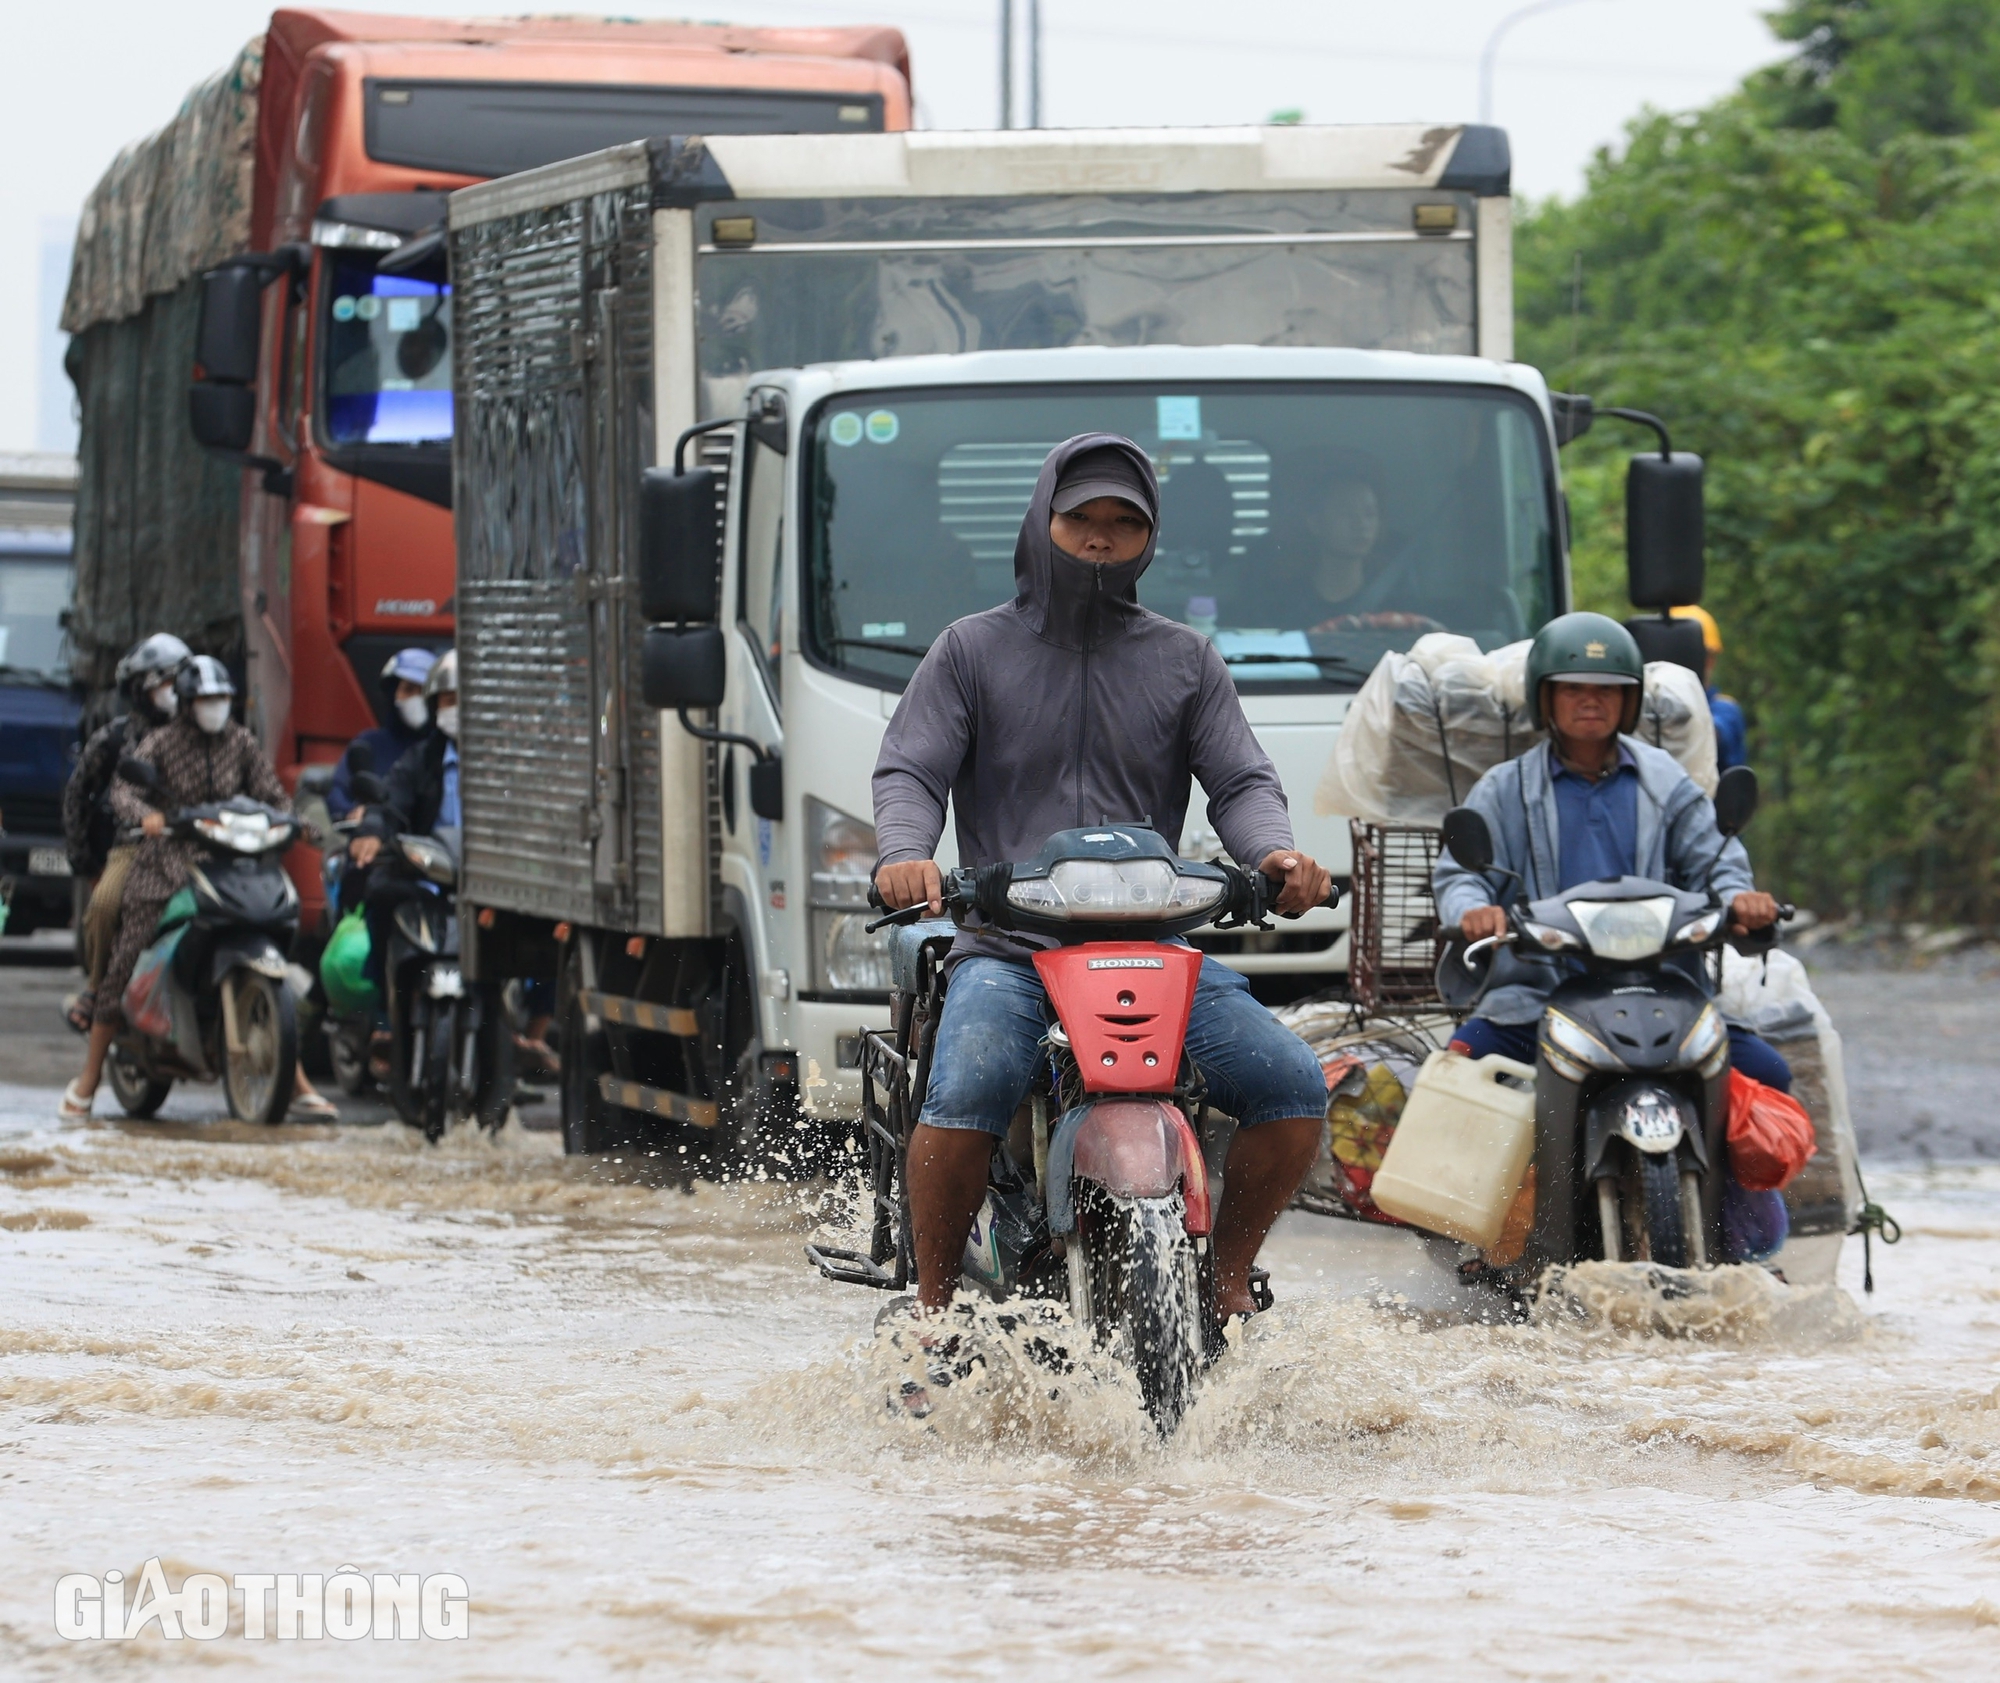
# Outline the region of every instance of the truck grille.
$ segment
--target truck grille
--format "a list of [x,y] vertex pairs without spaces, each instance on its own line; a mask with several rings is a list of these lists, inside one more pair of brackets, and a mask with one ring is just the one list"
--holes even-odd
[[12,836],[60,837],[63,833],[60,796],[20,793],[0,793],[0,827]]

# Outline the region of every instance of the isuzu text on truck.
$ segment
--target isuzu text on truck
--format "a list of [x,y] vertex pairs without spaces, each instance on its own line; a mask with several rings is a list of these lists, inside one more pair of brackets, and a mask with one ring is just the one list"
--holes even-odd
[[[767,1113],[853,1114],[861,1026],[882,1021],[890,980],[885,937],[867,934],[872,766],[903,684],[944,624],[1011,596],[1013,538],[1044,452],[1083,430],[1119,430],[1151,452],[1162,482],[1161,538],[1141,599],[1215,637],[1290,794],[1300,845],[1341,869],[1346,824],[1314,816],[1310,798],[1350,695],[1382,654],[1434,629],[1511,643],[1568,606],[1567,563],[1555,450],[1588,410],[1551,400],[1539,373],[1511,362],[1508,148],[1494,129],[1405,127],[728,137],[632,144],[454,194],[450,217],[458,341],[454,365],[468,961],[480,974],[561,973],[567,1143],[599,1150],[653,1119],[727,1132]],[[1345,964],[1344,912],[1318,911],[1268,934],[1194,936],[1273,994],[1335,984]],[[1179,848],[1206,857],[1218,848],[1197,799]]]
[[[122,154],[85,204],[63,324],[83,413],[74,640],[79,680],[106,692],[115,661],[138,635],[166,628],[246,669],[249,718],[289,784],[302,766],[331,761],[377,717],[379,669],[399,646],[448,644],[453,633],[452,438],[453,303],[441,261],[425,263],[421,237],[441,224],[449,190],[643,135],[672,131],[858,133],[909,125],[908,53],[893,29],[769,30],[600,18],[445,19],[281,9],[227,71],[194,91],[168,127]],[[303,848],[293,873],[309,903],[320,896],[319,874]]]

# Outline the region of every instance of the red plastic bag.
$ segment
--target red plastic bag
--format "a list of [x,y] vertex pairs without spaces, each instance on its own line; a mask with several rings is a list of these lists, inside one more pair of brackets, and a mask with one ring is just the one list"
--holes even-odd
[[1797,1099],[1731,1069],[1727,1142],[1733,1176],[1745,1190],[1756,1192],[1781,1190],[1798,1174],[1816,1150],[1814,1122]]
[[188,927],[184,923],[158,939],[139,956],[124,994],[122,1003],[127,1026],[138,1033],[161,1039],[170,1038],[174,1029],[171,1000],[169,971],[177,948]]

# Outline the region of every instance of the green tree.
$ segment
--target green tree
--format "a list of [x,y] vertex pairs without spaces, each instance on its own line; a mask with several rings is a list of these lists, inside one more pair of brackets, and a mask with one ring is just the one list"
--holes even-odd
[[[1630,126],[1622,152],[1599,154],[1578,201],[1531,206],[1520,229],[1518,286],[1521,351],[1561,386],[1658,412],[1709,462],[1710,604],[1730,643],[1719,679],[1745,702],[1768,803],[1756,834],[1759,859],[1785,890],[1817,906],[1932,918],[1993,916],[1997,889],[1991,838],[2000,828],[2000,205],[2000,10],[1945,0],[1799,0],[1775,20],[1799,55],[1706,110],[1686,117],[1647,113]],[[1622,612],[1622,463],[1641,442],[1604,423],[1566,452],[1580,600]]]

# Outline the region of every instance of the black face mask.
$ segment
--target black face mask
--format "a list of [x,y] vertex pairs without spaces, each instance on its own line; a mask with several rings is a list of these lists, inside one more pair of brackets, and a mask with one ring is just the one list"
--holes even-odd
[[1044,462],[1017,541],[1015,556],[1017,603],[1035,633],[1062,647],[1091,647],[1140,612],[1136,585],[1154,557],[1158,526],[1149,532],[1143,553],[1131,562],[1104,564],[1085,562],[1058,548],[1049,532],[1056,487],[1075,458],[1085,452],[1112,449],[1124,456],[1147,493],[1144,506],[1158,507],[1157,481],[1150,461],[1137,444],[1116,435],[1087,433],[1058,445]]

